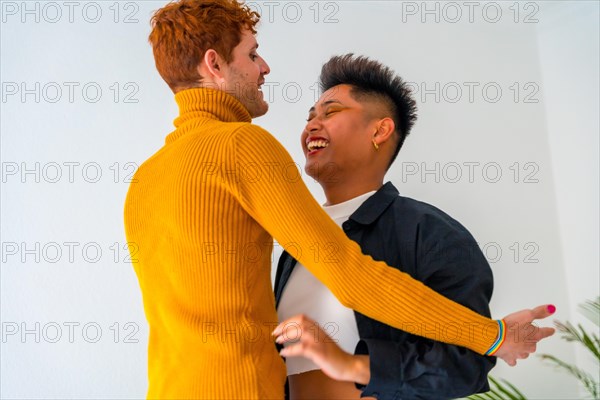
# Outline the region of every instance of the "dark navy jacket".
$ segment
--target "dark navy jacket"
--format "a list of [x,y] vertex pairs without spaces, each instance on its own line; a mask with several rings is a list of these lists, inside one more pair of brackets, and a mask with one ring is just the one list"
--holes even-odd
[[[411,275],[439,293],[489,318],[490,313],[488,304],[492,295],[493,279],[490,266],[470,233],[458,222],[440,210],[428,204],[400,196],[396,188],[389,181],[358,208],[342,226],[347,236],[359,244],[363,253]],[[362,396],[372,396],[382,399],[445,399],[461,397],[489,390],[487,374],[495,366],[496,358],[481,356],[465,348],[441,343],[409,334],[367,317],[355,311],[360,340],[355,354],[369,354],[370,359],[371,377],[369,384],[363,388]],[[284,253],[279,260],[274,287],[277,305],[296,262],[289,254]]]

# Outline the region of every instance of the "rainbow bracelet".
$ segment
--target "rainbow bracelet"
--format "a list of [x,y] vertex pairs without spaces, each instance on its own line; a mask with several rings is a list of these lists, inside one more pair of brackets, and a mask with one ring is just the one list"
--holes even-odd
[[499,325],[499,332],[498,336],[496,340],[490,348],[485,354],[487,356],[493,356],[498,350],[504,342],[506,337],[506,325],[504,321],[505,320],[497,320],[497,321]]

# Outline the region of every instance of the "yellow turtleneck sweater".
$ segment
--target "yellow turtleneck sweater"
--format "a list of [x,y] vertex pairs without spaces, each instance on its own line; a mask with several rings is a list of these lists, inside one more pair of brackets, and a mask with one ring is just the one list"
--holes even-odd
[[148,352],[149,398],[190,399],[282,399],[286,367],[277,352],[271,334],[277,323],[270,276],[272,241],[273,237],[325,284],[344,305],[390,325],[434,339],[467,347],[481,354],[490,348],[499,331],[496,323],[444,298],[409,276],[361,254],[359,246],[348,238],[315,201],[302,181],[290,156],[274,137],[251,122],[249,113],[235,98],[221,91],[206,89],[188,89],[175,95],[181,114],[175,121],[176,130],[167,136],[165,146],[140,166],[128,191],[125,207],[126,240],[137,245],[135,270],[138,277],[150,331]]

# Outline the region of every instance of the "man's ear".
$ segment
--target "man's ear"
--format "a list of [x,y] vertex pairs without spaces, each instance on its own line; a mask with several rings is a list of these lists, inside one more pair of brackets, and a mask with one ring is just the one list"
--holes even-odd
[[222,59],[216,51],[212,49],[208,49],[205,53],[201,62],[198,67],[198,71],[202,77],[208,81],[218,83],[222,83],[224,80],[223,67],[225,64],[224,60]]
[[387,117],[382,119],[377,122],[377,130],[373,138],[374,141],[379,145],[380,145],[390,140],[393,136],[395,129],[395,124],[392,118]]

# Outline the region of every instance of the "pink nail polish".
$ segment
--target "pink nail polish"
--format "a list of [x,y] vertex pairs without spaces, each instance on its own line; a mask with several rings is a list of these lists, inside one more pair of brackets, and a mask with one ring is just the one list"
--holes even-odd
[[549,305],[548,304],[547,309],[550,314],[552,314],[556,311],[556,307],[553,305]]

